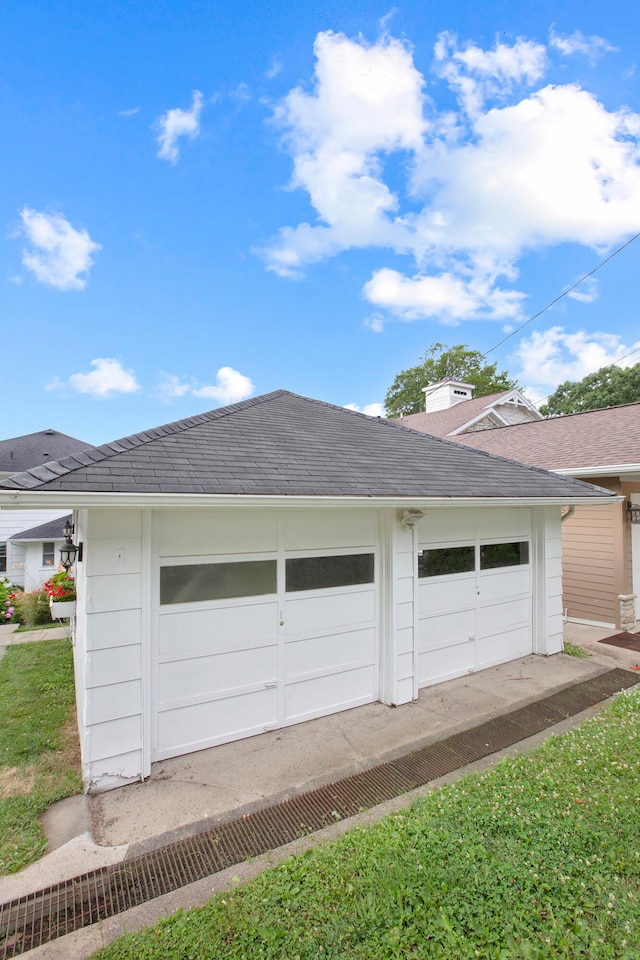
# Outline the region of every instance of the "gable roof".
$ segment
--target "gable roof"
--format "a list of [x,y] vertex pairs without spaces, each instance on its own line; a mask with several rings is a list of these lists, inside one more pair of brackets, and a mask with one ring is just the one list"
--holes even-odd
[[210,494],[267,496],[463,498],[589,498],[611,493],[576,480],[568,480],[398,425],[281,390],[136,434],[33,469],[0,482],[0,489],[37,492],[62,491],[81,493]]
[[394,419],[412,428],[441,437],[452,436],[478,423],[486,417],[492,419],[492,425],[496,427],[504,426],[510,418],[505,416],[502,408],[515,401],[518,405],[528,410],[531,419],[543,419],[538,409],[516,388],[492,394],[460,401],[450,407],[434,411],[428,410]]
[[47,462],[67,456],[79,450],[90,447],[90,444],[52,429],[47,429],[33,433],[0,441],[0,472],[22,472]]
[[472,448],[490,452],[551,470],[593,469],[602,466],[640,464],[640,403],[633,403],[504,427],[456,436],[450,439]]
[[401,418],[394,418],[393,422],[399,423],[404,426],[440,437],[445,437],[450,433],[483,413],[487,407],[509,394],[512,390],[506,390],[495,394],[483,396],[461,401],[448,408],[427,413],[423,412],[407,415]]
[[52,520],[46,522],[19,532],[11,536],[9,539],[17,541],[47,541],[60,540],[64,539],[63,530],[65,523],[72,520],[72,515],[71,514]]

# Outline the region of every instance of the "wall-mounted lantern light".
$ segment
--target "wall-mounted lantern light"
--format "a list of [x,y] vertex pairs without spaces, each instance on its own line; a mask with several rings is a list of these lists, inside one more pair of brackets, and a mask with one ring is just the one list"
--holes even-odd
[[628,503],[628,510],[631,522],[635,524],[640,524],[640,503],[635,503],[629,500]]
[[75,545],[72,540],[74,531],[74,527],[71,521],[67,520],[62,531],[65,538],[65,542],[60,550],[60,561],[63,568],[67,571],[71,568],[76,560],[82,561],[83,549],[82,551],[83,544]]

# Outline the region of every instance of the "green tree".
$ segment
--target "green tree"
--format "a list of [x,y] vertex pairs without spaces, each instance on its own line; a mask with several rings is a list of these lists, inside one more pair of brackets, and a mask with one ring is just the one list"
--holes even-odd
[[449,348],[439,343],[434,343],[426,352],[418,365],[403,371],[395,378],[385,397],[385,410],[388,417],[396,417],[424,411],[425,397],[423,390],[428,384],[448,378],[458,379],[475,385],[474,396],[483,396],[518,387],[517,382],[509,378],[507,372],[497,372],[497,363],[487,365],[480,351],[468,349],[466,343]]
[[614,406],[640,401],[640,362],[634,366],[624,369],[614,365],[602,368],[577,382],[567,381],[561,384],[540,409],[544,416],[568,414]]

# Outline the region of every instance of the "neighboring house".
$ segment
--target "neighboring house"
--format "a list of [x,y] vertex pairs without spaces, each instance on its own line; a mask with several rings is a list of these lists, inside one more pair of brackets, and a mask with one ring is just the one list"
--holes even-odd
[[21,546],[24,550],[24,588],[28,591],[41,590],[45,582],[58,570],[60,563],[60,549],[65,541],[63,530],[66,522],[72,520],[71,514],[66,515],[13,535],[9,542],[11,546]]
[[425,393],[425,412],[408,415],[395,420],[408,427],[442,437],[451,436],[524,422],[542,420],[542,415],[519,390],[515,389],[473,399],[473,385],[457,380],[447,379],[429,385],[423,389]]
[[[82,441],[54,430],[49,429],[30,434],[0,441],[0,481],[15,473],[31,469],[50,461],[55,460],[91,446]],[[65,510],[8,510],[5,504],[0,510],[0,576],[7,577],[11,582],[28,590],[32,588],[25,575],[26,547],[15,536],[28,528],[62,516]]]
[[416,699],[420,688],[531,653],[554,654],[562,650],[560,517],[562,505],[610,503],[617,498],[610,492],[410,430],[399,425],[282,391],[276,392],[146,431],[0,481],[0,504],[10,500],[23,507],[75,508],[75,542],[83,544],[83,560],[75,565],[78,595],[74,653],[85,788],[95,792],[149,776],[152,762],[376,701],[397,705]]
[[624,497],[624,501],[587,510],[579,505],[563,526],[563,605],[566,617],[572,621],[620,628],[640,618],[640,603],[636,600],[634,613],[629,614],[630,595],[640,596],[640,523],[631,523],[630,502],[640,504],[640,402],[543,420],[526,424],[453,437],[460,443],[569,476],[580,478],[607,488]]

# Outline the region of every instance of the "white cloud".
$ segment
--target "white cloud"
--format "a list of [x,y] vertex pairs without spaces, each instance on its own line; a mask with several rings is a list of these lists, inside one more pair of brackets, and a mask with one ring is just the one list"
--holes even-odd
[[280,55],[274,55],[270,61],[269,66],[265,72],[265,77],[268,79],[274,79],[283,69],[283,64],[279,56]]
[[384,327],[384,315],[378,312],[375,312],[364,319],[364,326],[376,333],[381,333]]
[[374,273],[371,279],[364,285],[364,294],[368,301],[377,306],[388,310],[407,320],[423,319],[437,317],[443,322],[455,324],[459,321],[475,317],[484,312],[496,318],[514,317],[519,313],[520,293],[495,288],[483,278],[473,277],[467,280],[449,273],[432,276],[419,275],[409,278],[395,270],[384,268]]
[[189,110],[183,110],[179,108],[171,109],[159,118],[156,125],[160,131],[157,140],[159,147],[157,156],[175,164],[179,155],[177,141],[184,136],[194,139],[200,133],[200,115],[203,103],[203,97],[200,91],[194,90],[192,105]]
[[120,117],[127,118],[137,115],[140,111],[140,107],[136,107],[134,108],[121,110],[118,114]]
[[595,302],[598,298],[598,281],[596,277],[592,277],[584,280],[574,289],[567,293],[568,297],[582,303],[590,303]]
[[578,29],[570,35],[564,35],[558,34],[552,29],[550,33],[550,46],[556,49],[564,55],[568,56],[579,54],[586,56],[593,66],[600,57],[609,52],[617,52],[617,48],[613,47],[606,39],[593,35],[586,38]]
[[513,374],[518,380],[532,386],[526,388],[528,396],[535,397],[539,400],[555,390],[559,384],[568,380],[579,381],[589,374],[613,363],[625,368],[638,362],[637,358],[625,356],[640,347],[640,340],[630,345],[624,344],[618,335],[601,332],[588,333],[584,331],[568,332],[561,326],[554,326],[543,331],[536,331],[519,345],[512,358],[521,367]]
[[155,396],[164,401],[171,401],[188,395],[199,398],[214,399],[223,404],[238,402],[250,396],[254,391],[254,386],[249,378],[230,367],[222,367],[217,371],[215,384],[207,385],[200,383],[194,378],[182,378],[164,371],[159,372],[159,380],[154,390]]
[[496,99],[503,98],[510,93],[515,84],[532,85],[542,77],[546,63],[546,50],[544,46],[530,41],[519,39],[512,45],[497,42],[492,50],[484,50],[474,44],[467,44],[462,49],[458,49],[458,37],[445,31],[439,35],[435,48],[436,70],[457,94],[462,107],[469,116],[477,116],[488,97]]
[[222,367],[216,372],[216,384],[192,389],[195,397],[215,399],[222,404],[232,404],[248,398],[254,392],[254,386],[249,378],[230,367]]
[[428,200],[420,217],[420,233],[435,251],[502,257],[511,262],[527,249],[573,241],[602,249],[640,226],[640,172],[637,136],[640,131],[640,117],[625,112],[609,113],[592,95],[574,85],[560,87],[548,86],[514,106],[490,110],[474,123],[474,141],[451,147],[437,143],[425,151],[424,162],[414,175],[414,187]]
[[23,250],[22,263],[35,277],[38,282],[63,290],[78,290],[85,288],[87,280],[86,275],[93,263],[93,254],[101,249],[100,245],[92,240],[86,229],[76,230],[61,214],[48,214],[36,211],[25,206],[20,213],[22,224],[21,234],[25,236],[32,246],[30,250]]
[[379,403],[371,403],[361,407],[353,403],[345,404],[345,408],[356,412],[360,412],[373,417],[381,417],[385,416],[383,404]]
[[386,33],[390,22],[398,11],[398,6],[393,6],[388,12],[379,19],[379,26],[382,33]]
[[292,90],[277,107],[275,117],[295,161],[291,187],[306,189],[322,223],[318,225],[302,224],[294,228],[284,228],[264,252],[268,268],[284,276],[296,276],[304,265],[354,246],[390,246],[405,250],[410,243],[406,226],[394,216],[399,201],[382,179],[378,153],[419,149],[426,124],[423,115],[423,78],[413,65],[410,49],[403,42],[384,36],[371,46],[328,31],[317,35],[314,47],[317,61],[315,88],[311,94],[299,87]]
[[177,376],[161,371],[161,379],[156,388],[156,392],[161,398],[168,399],[173,399],[181,397],[190,392],[192,388],[191,384],[182,382]]
[[[350,249],[378,247],[414,259],[407,270],[381,265],[365,286],[364,295],[375,307],[406,319],[437,318],[447,323],[475,318],[518,319],[524,294],[516,289],[518,260],[528,252],[574,242],[603,252],[640,229],[640,115],[626,109],[608,110],[594,94],[574,83],[544,86],[541,82],[561,39],[549,48],[520,37],[512,44],[496,42],[491,49],[460,43],[454,35],[441,34],[435,47],[435,72],[457,97],[460,109],[440,111],[424,95],[424,78],[415,66],[410,45],[384,34],[374,44],[329,32],[317,35],[315,77],[310,91],[296,86],[278,105],[274,114],[293,162],[291,188],[305,191],[317,215],[315,221],[283,227],[262,252],[268,269],[286,277],[299,277],[307,266]],[[386,159],[398,154],[393,184],[385,172]],[[565,47],[583,42],[575,35],[561,40]]]
[[246,103],[250,101],[252,95],[250,86],[244,82],[240,82],[235,88],[229,91],[229,97],[236,102],[237,109],[244,107]]
[[108,397],[115,393],[136,393],[140,388],[133,371],[125,370],[119,361],[113,358],[98,358],[91,361],[91,366],[96,368],[88,373],[77,373],[70,376],[67,382],[56,380],[47,386],[48,390],[68,387],[80,393],[96,397]]

